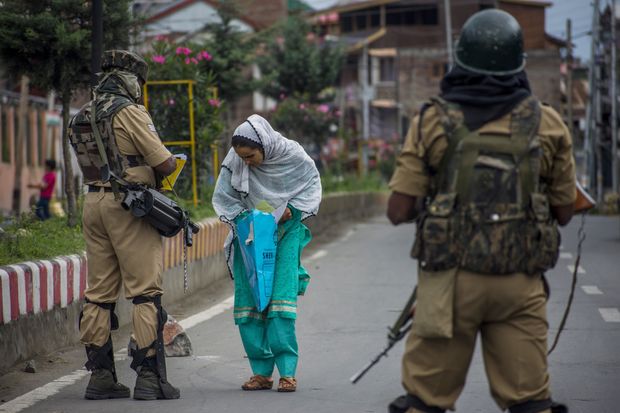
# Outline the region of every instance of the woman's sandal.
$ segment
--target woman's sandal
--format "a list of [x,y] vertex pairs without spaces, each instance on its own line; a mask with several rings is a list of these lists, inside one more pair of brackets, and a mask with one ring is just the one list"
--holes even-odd
[[280,378],[278,387],[277,391],[280,392],[294,392],[296,391],[297,383],[295,378],[293,377],[284,377]]
[[242,386],[242,390],[250,391],[263,390],[268,390],[272,389],[274,383],[272,378],[260,375],[254,375],[246,382]]

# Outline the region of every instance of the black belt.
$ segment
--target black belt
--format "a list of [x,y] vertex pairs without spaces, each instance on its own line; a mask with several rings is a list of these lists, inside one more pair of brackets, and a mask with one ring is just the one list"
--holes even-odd
[[106,192],[112,192],[112,188],[110,187],[104,187],[92,185],[88,185],[88,192],[100,192],[101,189],[105,190],[103,191]]

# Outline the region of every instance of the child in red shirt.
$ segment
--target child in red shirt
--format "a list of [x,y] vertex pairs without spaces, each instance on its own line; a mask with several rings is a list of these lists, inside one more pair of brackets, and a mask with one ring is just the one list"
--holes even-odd
[[56,180],[55,167],[56,169],[56,162],[52,158],[45,161],[46,171],[40,184],[29,184],[28,188],[36,188],[40,189],[40,196],[36,206],[36,214],[39,219],[45,220],[50,218],[49,203],[52,196]]

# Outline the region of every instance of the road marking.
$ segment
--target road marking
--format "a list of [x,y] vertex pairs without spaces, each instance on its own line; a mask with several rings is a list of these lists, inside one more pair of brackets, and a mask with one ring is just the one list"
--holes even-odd
[[559,256],[560,259],[573,259],[573,254],[569,252],[561,252]]
[[604,293],[596,286],[586,285],[582,286],[581,285],[582,290],[587,294],[592,295],[599,295]]
[[321,258],[327,255],[327,251],[323,250],[319,250],[309,257],[308,257],[302,260],[307,262],[316,260]]
[[74,383],[90,373],[84,369],[79,369],[68,375],[59,378],[12,400],[0,405],[0,412],[5,413],[17,413],[32,406],[37,403],[44,400],[53,395],[56,394],[65,387]]
[[183,320],[179,321],[179,323],[183,328],[187,330],[224,312],[228,310],[233,307],[234,300],[234,296],[230,296],[212,307],[199,313],[193,315]]
[[[577,273],[580,274],[586,274],[586,272],[584,268],[580,265],[578,268]],[[575,269],[574,265],[570,264],[572,265],[567,265],[567,268],[571,274],[573,274]]]
[[[51,396],[60,392],[63,388],[73,384],[90,373],[84,369],[79,369],[68,375],[62,377],[12,400],[0,405],[0,413],[17,413],[32,406],[37,403],[46,399]],[[224,312],[233,307],[234,296],[230,296],[212,307],[199,313],[193,315],[179,322],[182,327],[187,330]],[[122,349],[115,352],[115,360],[123,360],[127,358],[127,349]],[[216,356],[199,356],[199,358],[208,358],[214,361]]]
[[222,356],[212,355],[204,355],[200,356],[195,356],[196,359],[208,360],[211,361],[216,361],[222,358],[220,357]]
[[616,308],[599,308],[599,311],[604,321],[609,322],[620,323],[620,311]]
[[355,231],[354,230],[350,230],[338,241],[342,243],[343,243],[348,241],[355,233]]

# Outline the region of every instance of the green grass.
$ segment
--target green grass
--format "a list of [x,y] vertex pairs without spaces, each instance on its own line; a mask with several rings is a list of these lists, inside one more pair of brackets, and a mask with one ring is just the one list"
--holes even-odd
[[[45,221],[40,221],[32,214],[24,214],[13,223],[6,225],[0,225],[0,266],[30,260],[47,259],[62,255],[79,253],[85,249],[81,225],[71,228],[66,225],[66,218],[55,217]],[[387,190],[387,186],[379,174],[370,174],[360,179],[356,175],[338,176],[326,174],[322,177],[323,193],[366,191],[378,191]],[[211,191],[201,194],[201,200],[195,208],[192,201],[173,197],[180,206],[188,210],[193,221],[198,222],[206,218],[216,216],[215,212],[211,203]],[[81,222],[80,216],[77,222]]]
[[389,190],[385,182],[379,173],[372,172],[360,178],[356,174],[342,175],[334,175],[327,173],[323,174],[321,178],[323,190],[324,193],[345,192],[367,191],[371,192]]
[[85,249],[85,245],[80,225],[70,229],[66,224],[66,218],[52,218],[46,221],[41,221],[31,216],[22,216],[18,221],[3,228],[4,233],[0,233],[0,265],[11,264],[28,260],[52,258],[61,255],[80,253]]

